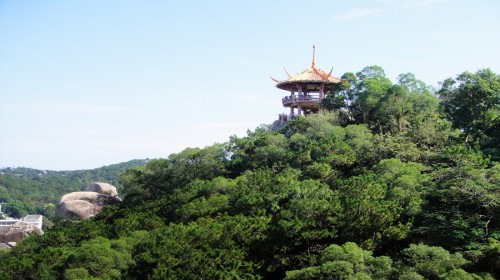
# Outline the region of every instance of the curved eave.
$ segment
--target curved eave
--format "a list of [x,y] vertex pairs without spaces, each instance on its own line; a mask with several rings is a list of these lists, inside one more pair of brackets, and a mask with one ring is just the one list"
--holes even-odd
[[344,82],[344,80],[339,79],[331,77],[336,81],[332,81],[328,80],[329,81],[321,80],[304,80],[284,81],[280,82],[276,84],[276,87],[281,89],[284,90],[289,90],[293,88],[296,88],[297,85],[312,84],[322,85],[320,84],[328,85],[332,85],[337,83]]

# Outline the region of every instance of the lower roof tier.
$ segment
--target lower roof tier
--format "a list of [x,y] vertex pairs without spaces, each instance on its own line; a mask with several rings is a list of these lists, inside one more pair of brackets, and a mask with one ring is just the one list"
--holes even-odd
[[335,83],[329,83],[314,81],[308,81],[294,82],[284,81],[279,83],[275,86],[283,90],[289,91],[293,91],[298,92],[299,88],[304,92],[319,92],[321,91],[321,87],[323,87],[323,92],[329,92],[334,84]]

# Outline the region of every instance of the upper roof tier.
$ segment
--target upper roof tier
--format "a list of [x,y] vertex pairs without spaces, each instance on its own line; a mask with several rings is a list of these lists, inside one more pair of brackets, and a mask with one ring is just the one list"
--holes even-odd
[[322,84],[326,86],[342,82],[342,79],[331,76],[332,69],[329,74],[320,69],[316,67],[315,62],[315,46],[313,46],[313,57],[311,67],[305,70],[302,73],[291,76],[285,69],[285,71],[289,78],[286,80],[278,80],[271,77],[271,79],[277,83],[276,86],[277,87],[284,90],[296,90],[298,85],[307,85],[305,84],[314,85],[318,85],[318,86]]

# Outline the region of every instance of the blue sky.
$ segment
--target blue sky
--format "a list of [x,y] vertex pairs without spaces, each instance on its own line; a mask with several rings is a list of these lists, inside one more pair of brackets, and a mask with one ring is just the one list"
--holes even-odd
[[410,72],[428,84],[438,87],[438,82],[463,72],[489,68],[500,74],[500,0],[398,0],[347,1],[325,0],[281,1],[117,1],[110,0],[32,1],[0,0],[0,167],[20,166],[56,170],[89,169],[133,159],[166,157],[187,147],[201,147],[228,140],[231,135],[242,135],[261,124],[270,124],[285,110],[281,105],[281,98],[285,93],[275,87],[269,76],[285,79],[284,66],[291,73],[298,73],[310,66],[312,45],[316,44],[317,66],[327,71],[334,65],[333,76],[340,76],[346,72],[356,72],[369,65],[378,65],[384,68],[388,77],[394,81],[398,74]]

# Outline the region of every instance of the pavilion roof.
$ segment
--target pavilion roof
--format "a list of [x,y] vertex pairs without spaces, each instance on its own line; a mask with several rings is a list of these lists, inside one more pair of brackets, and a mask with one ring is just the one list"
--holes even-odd
[[331,76],[331,73],[333,69],[328,73],[316,67],[315,60],[315,46],[313,46],[313,58],[311,66],[299,74],[294,75],[290,75],[285,68],[285,71],[289,78],[286,80],[278,80],[271,77],[271,79],[277,83],[276,86],[282,89],[287,89],[290,85],[298,83],[310,83],[331,84],[338,83],[343,81],[342,79]]

